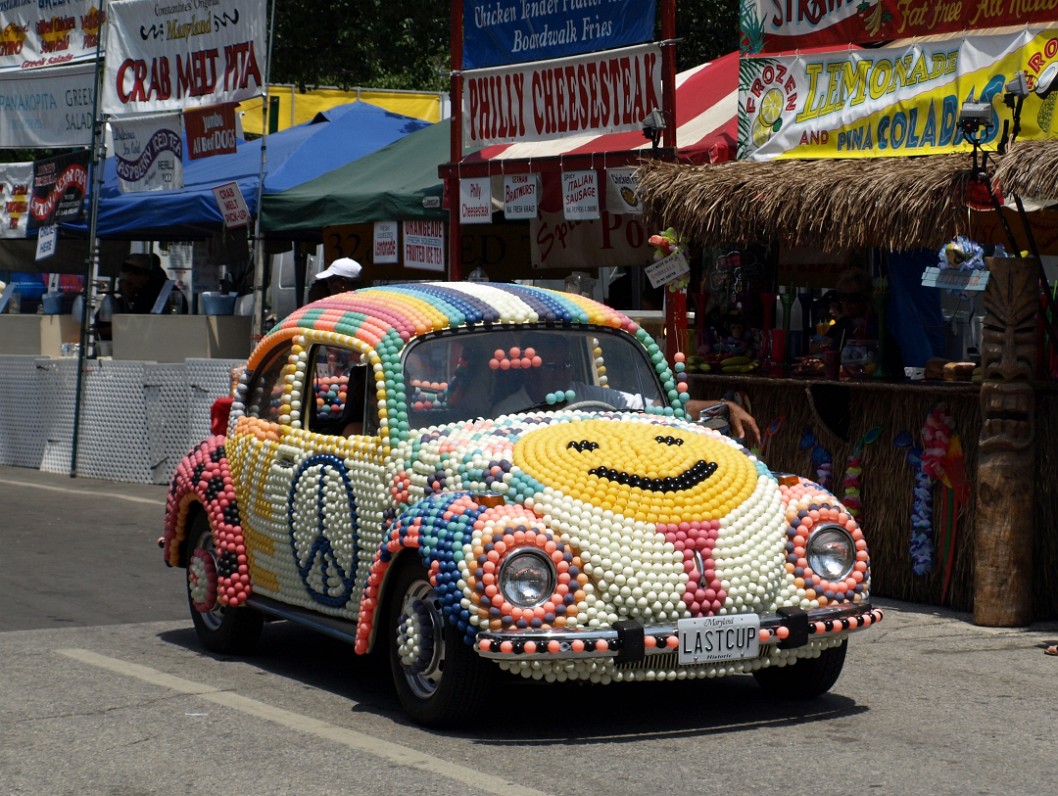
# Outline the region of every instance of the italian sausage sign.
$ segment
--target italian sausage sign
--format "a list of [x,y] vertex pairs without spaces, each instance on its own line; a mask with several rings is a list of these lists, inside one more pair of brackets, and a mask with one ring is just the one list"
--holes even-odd
[[115,115],[173,110],[246,100],[263,93],[266,49],[265,29],[266,25],[265,0],[115,0],[108,5],[109,17],[106,38],[107,51],[102,112]]

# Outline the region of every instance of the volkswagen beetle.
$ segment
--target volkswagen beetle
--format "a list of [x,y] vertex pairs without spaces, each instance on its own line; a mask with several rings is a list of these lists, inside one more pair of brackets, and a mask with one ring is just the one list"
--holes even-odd
[[476,709],[501,672],[536,680],[610,683],[752,674],[767,691],[783,697],[813,697],[831,688],[842,670],[848,637],[883,618],[870,601],[870,559],[859,523],[833,495],[809,480],[773,472],[736,441],[687,418],[687,379],[678,362],[673,373],[652,337],[623,314],[585,298],[532,287],[478,283],[425,283],[371,288],[332,296],[299,309],[271,330],[255,348],[235,389],[225,436],[208,437],[181,461],[169,491],[162,544],[167,565],[186,568],[187,597],[196,633],[207,649],[227,653],[251,652],[266,619],[295,621],[353,644],[358,654],[386,654],[400,701],[413,720],[432,726],[459,723]]

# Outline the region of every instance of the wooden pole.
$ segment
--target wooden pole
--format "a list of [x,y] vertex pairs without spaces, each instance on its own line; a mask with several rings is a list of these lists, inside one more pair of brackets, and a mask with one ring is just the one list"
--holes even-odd
[[1026,626],[1032,622],[1032,594],[1036,460],[1034,379],[1037,359],[1036,314],[1039,306],[1037,276],[1039,268],[1034,258],[986,258],[991,275],[983,297],[985,316],[981,344],[983,381],[981,391],[982,426],[979,440],[974,551],[974,624],[1003,627]]

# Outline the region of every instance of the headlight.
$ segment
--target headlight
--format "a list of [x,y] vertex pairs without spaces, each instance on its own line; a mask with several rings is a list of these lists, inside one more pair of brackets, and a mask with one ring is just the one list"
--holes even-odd
[[541,604],[548,600],[554,592],[556,581],[556,573],[552,562],[543,552],[536,549],[527,549],[515,552],[505,558],[501,566],[499,574],[499,586],[504,597],[510,604],[525,608],[531,608]]
[[855,542],[843,527],[836,525],[822,525],[812,534],[807,544],[806,559],[813,572],[823,579],[832,581],[844,579],[851,572],[856,559]]

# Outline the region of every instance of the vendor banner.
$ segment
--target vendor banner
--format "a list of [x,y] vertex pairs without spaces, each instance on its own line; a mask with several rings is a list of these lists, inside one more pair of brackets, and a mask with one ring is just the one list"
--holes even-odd
[[28,227],[30,231],[64,222],[76,222],[82,219],[88,184],[88,170],[90,150],[53,157],[35,162],[32,193],[30,197]]
[[373,224],[372,238],[373,242],[372,251],[372,263],[377,264],[395,264],[399,262],[398,240],[399,236],[398,221],[380,221]]
[[777,53],[822,46],[844,45],[849,42],[860,44],[929,35],[1013,26],[1043,25],[1054,22],[1058,16],[1058,5],[1052,0],[977,0],[971,2],[932,0],[867,0],[860,2],[809,2],[789,0],[742,0],[741,20],[742,48],[744,53]]
[[183,188],[181,113],[170,113],[110,121],[120,191],[125,193],[151,191],[173,190]]
[[25,148],[29,149],[70,148],[91,145],[94,117],[94,68],[91,64],[28,72],[0,72],[0,148]]
[[466,0],[463,4],[463,69],[469,69],[550,59],[642,43],[652,40],[656,18],[656,0]]
[[539,182],[537,174],[520,174],[516,175],[505,175],[503,179],[504,191],[504,216],[506,220],[524,220],[536,218],[538,213],[539,191]]
[[27,229],[29,196],[33,179],[33,163],[29,162],[0,164],[0,238],[25,238]]
[[600,207],[597,175],[594,170],[580,170],[561,173],[563,216],[568,220],[585,220],[598,219],[600,214]]
[[[906,47],[838,51],[826,53],[740,59],[738,154],[740,159],[887,157],[950,153],[972,149],[957,123],[963,103],[971,99],[984,105],[989,118],[975,133],[983,145],[995,144],[1002,132],[1002,120],[1011,118],[1003,100],[1006,85],[1018,71],[1025,71],[1031,84],[1058,56],[1057,30],[1021,31],[1007,36],[972,36],[956,40],[922,43]],[[1051,138],[1058,129],[1055,110],[1056,94],[1043,98],[1030,91],[1022,107],[1020,139]]]
[[262,93],[266,50],[266,0],[210,0],[206,2],[159,3],[154,0],[113,0],[108,7],[102,112],[113,115],[164,111],[239,101]]
[[463,150],[467,152],[496,144],[548,140],[570,136],[639,130],[644,117],[656,108],[661,108],[661,58],[659,45],[647,44],[599,54],[540,62],[520,67],[483,69],[464,72],[462,100]]
[[445,272],[445,251],[444,222],[439,220],[414,220],[403,222],[403,263],[405,268],[409,268],[440,272]]
[[649,236],[638,217],[613,214],[603,210],[597,220],[568,222],[561,214],[542,211],[539,218],[530,222],[531,265],[537,269],[572,269],[581,270],[601,267],[642,266],[651,261],[653,249],[648,243]]
[[22,71],[95,60],[104,13],[99,10],[103,0],[0,0],[0,71]]
[[612,213],[643,214],[643,206],[638,193],[638,182],[635,168],[623,168],[609,168],[605,171],[606,179],[606,207]]
[[492,198],[491,181],[489,177],[481,178],[460,178],[459,183],[459,218],[460,224],[473,224],[492,223]]
[[187,109],[183,115],[184,129],[188,145],[188,158],[194,160],[221,154],[230,154],[236,152],[236,123],[235,104],[230,103],[198,109]]

